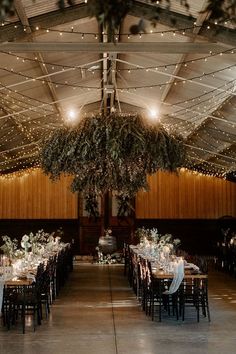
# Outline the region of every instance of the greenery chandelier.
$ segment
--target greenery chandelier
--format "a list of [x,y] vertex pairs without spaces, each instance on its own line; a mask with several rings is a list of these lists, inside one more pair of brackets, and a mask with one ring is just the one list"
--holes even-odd
[[185,158],[185,151],[182,139],[169,133],[159,124],[148,124],[144,118],[137,114],[121,114],[113,113],[109,115],[99,114],[82,118],[77,127],[71,128],[65,127],[55,131],[45,142],[42,148],[41,155],[43,171],[54,180],[58,179],[62,173],[74,176],[71,186],[73,192],[81,192],[90,200],[109,191],[123,199],[132,198],[140,189],[148,190],[147,175],[152,174],[159,170],[176,171],[177,168],[182,166]]

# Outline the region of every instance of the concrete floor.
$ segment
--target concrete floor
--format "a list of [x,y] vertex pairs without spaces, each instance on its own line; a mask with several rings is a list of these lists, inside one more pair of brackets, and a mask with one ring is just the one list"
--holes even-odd
[[210,278],[210,303],[212,322],[210,323],[203,317],[198,324],[195,317],[189,316],[184,323],[173,319],[164,318],[162,323],[151,321],[141,310],[123,275],[123,266],[77,265],[68,282],[62,290],[58,299],[54,302],[49,320],[44,320],[42,325],[37,327],[35,334],[29,321],[25,335],[21,334],[21,328],[14,328],[8,332],[0,326],[0,354],[114,354],[201,354],[227,354],[236,353],[236,280],[224,274],[213,274]]

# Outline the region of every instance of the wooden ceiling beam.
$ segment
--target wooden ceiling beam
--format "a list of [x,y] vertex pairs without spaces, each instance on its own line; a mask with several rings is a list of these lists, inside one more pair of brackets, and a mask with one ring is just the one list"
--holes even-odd
[[[0,51],[25,53],[32,52],[68,52],[113,53],[161,53],[176,54],[193,53],[204,54],[212,52],[213,53],[218,53],[227,50],[226,46],[216,43],[201,43],[173,42],[160,42],[116,43],[118,44],[110,43],[89,43],[67,42],[37,42],[35,43],[23,42],[0,43]],[[229,56],[230,52],[228,52]]]

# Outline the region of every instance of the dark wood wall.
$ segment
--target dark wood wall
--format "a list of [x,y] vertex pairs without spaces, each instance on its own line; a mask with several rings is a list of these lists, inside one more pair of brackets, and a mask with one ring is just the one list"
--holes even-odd
[[226,218],[214,219],[136,219],[136,226],[139,227],[157,228],[160,233],[163,234],[168,233],[172,234],[175,238],[179,238],[181,241],[181,248],[191,254],[200,254],[211,255],[215,254],[215,250],[216,246],[218,240],[222,240],[223,236],[222,235],[221,229],[227,229],[228,227],[236,231],[236,218],[232,218],[224,217]]
[[[83,254],[95,254],[95,248],[98,244],[99,237],[101,236],[101,220],[99,217],[96,221],[92,219],[85,217],[80,217],[80,252]],[[118,219],[114,217],[110,219],[110,227],[112,231],[113,236],[115,236],[117,241],[117,247],[119,251],[122,251],[124,242],[130,243],[132,231],[134,226],[133,221],[131,218]]]
[[[50,233],[57,230],[61,227],[64,233],[62,241],[69,242],[73,244],[73,249],[75,254],[78,254],[80,252],[79,231],[79,220],[67,219],[69,220],[61,219],[11,219],[13,220],[5,219],[0,219],[0,236],[7,235],[13,238],[20,240],[22,236],[31,232],[36,232],[42,229],[46,232]],[[0,242],[1,245],[1,239]]]
[[[236,218],[227,218],[223,219],[197,219],[136,219],[136,227],[140,227],[144,226],[149,228],[156,227],[161,234],[170,233],[175,237],[181,238],[181,248],[192,254],[214,254],[217,240],[222,239],[221,229],[230,227],[231,229],[236,231]],[[98,243],[98,239],[100,235],[100,220],[96,223],[88,220],[84,223],[84,227],[81,228],[81,223],[77,220],[72,220],[56,219],[50,220],[46,219],[42,220],[34,219],[28,220],[16,219],[12,220],[2,219],[0,222],[1,235],[7,235],[20,239],[25,234],[43,229],[47,232],[51,232],[62,227],[64,233],[63,242],[72,242],[73,246],[74,254],[95,254],[95,248]],[[129,242],[132,228],[132,224],[123,222],[112,225],[113,234],[117,237],[118,248],[121,249],[124,242]]]

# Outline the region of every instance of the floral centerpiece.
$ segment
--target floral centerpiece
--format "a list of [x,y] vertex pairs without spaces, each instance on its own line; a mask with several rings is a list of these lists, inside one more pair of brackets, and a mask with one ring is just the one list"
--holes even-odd
[[4,243],[0,248],[6,256],[10,259],[12,259],[13,258],[18,246],[18,242],[17,239],[13,239],[13,241],[9,236],[5,235],[1,237]]
[[170,234],[161,235],[156,228],[149,229],[147,228],[141,227],[143,228],[138,228],[135,233],[135,237],[139,238],[139,246],[142,250],[145,253],[149,254],[158,258],[162,257],[165,258],[169,257],[170,254],[174,254],[175,253],[177,248],[180,244],[180,240],[178,238],[174,239],[172,235]]
[[4,244],[0,248],[7,257],[12,260],[15,259],[21,259],[30,257],[35,256],[41,256],[45,252],[52,252],[57,251],[64,245],[61,241],[61,236],[64,232],[60,229],[55,232],[57,233],[46,233],[43,229],[36,232],[35,235],[32,231],[29,235],[26,234],[22,236],[20,243],[21,248],[18,248],[18,243],[17,239],[12,239],[8,236],[2,236]]
[[21,240],[21,246],[24,250],[25,251],[25,255],[27,255],[28,252],[32,245],[31,244],[29,241],[30,241],[30,237],[28,235],[24,235]]

